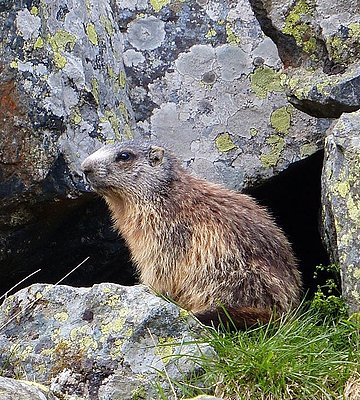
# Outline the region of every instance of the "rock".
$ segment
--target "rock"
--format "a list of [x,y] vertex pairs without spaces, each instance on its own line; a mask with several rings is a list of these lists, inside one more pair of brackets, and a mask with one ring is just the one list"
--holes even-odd
[[[114,20],[114,12],[110,1],[78,2],[76,8],[71,1],[25,2],[16,0],[0,3],[0,119],[0,244],[0,293],[38,268],[45,268],[43,249],[53,246],[70,256],[69,247],[60,241],[69,235],[69,226],[60,226],[64,221],[73,219],[79,208],[86,214],[86,203],[92,203],[93,196],[79,197],[84,188],[79,168],[81,160],[104,142],[131,136],[132,122],[132,110],[126,94],[126,82],[122,59],[121,34]],[[61,270],[67,264],[65,268],[70,269],[82,260],[71,257],[67,261],[61,256],[51,264],[54,269]],[[100,242],[101,238],[86,222],[78,234],[78,242],[92,236]],[[96,257],[98,251],[94,248],[87,255]],[[50,280],[51,273],[38,279]],[[105,259],[110,259],[113,255],[107,255]],[[77,246],[75,253],[82,250]]]
[[30,400],[56,400],[60,399],[50,392],[49,389],[42,385],[37,384],[34,382],[18,380],[2,377],[0,377],[0,392],[2,400]]
[[[3,373],[9,376],[26,377],[41,384],[49,385],[50,389],[56,393],[75,395],[83,399],[133,399],[136,393],[143,396],[137,398],[155,398],[156,384],[161,386],[168,398],[172,398],[172,393],[168,385],[166,376],[176,380],[187,374],[196,372],[196,364],[191,361],[191,356],[199,355],[199,351],[210,351],[195,344],[189,344],[197,335],[198,324],[185,312],[175,305],[155,296],[142,286],[126,287],[108,283],[104,283],[90,288],[75,288],[67,286],[35,285],[20,291],[6,300],[0,308],[0,363]],[[188,357],[177,357],[182,354]]]
[[343,295],[349,306],[350,313],[360,312],[360,250],[359,246],[360,228],[360,138],[359,134],[360,122],[360,111],[350,114],[343,114],[334,126],[326,140],[324,165],[322,179],[322,216],[324,232],[323,236],[333,262],[338,263],[341,269],[342,287]]
[[[142,134],[157,139],[173,149],[183,160],[185,165],[196,174],[239,190],[261,182],[272,177],[293,163],[304,158],[320,149],[329,121],[312,117],[300,111],[289,104],[285,91],[286,74],[274,43],[264,34],[247,0],[235,2],[210,0],[205,2],[156,2],[142,3],[136,7],[128,2],[121,2],[118,19],[124,35],[125,72],[128,78],[130,100],[133,105],[138,128]],[[135,27],[145,35],[149,44],[140,44],[134,41]]]
[[339,118],[343,112],[352,112],[360,109],[360,64],[355,64],[348,68],[346,72],[340,75],[328,75],[321,71],[309,71],[299,68],[288,74],[287,83],[287,93],[289,97],[289,101],[296,107],[313,116],[331,118]]
[[343,72],[345,67],[359,60],[360,37],[359,33],[360,23],[360,11],[357,3],[344,0],[335,0],[330,2],[326,0],[307,0],[287,1],[277,0],[269,2],[262,0],[249,0],[261,24],[264,31],[277,45],[285,65],[299,66],[299,65],[323,68],[325,73],[334,74]]

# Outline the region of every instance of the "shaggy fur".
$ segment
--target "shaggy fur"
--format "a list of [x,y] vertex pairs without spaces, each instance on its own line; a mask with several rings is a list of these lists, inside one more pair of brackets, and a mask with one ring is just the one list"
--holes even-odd
[[[252,325],[258,321],[265,322],[269,320],[272,311],[283,313],[299,303],[301,280],[290,245],[282,232],[275,224],[264,208],[260,207],[250,197],[189,175],[170,151],[149,143],[132,141],[127,143],[105,146],[87,158],[82,165],[83,172],[94,190],[104,197],[110,209],[115,226],[126,241],[142,282],[158,293],[168,296],[184,308],[192,312],[206,323],[216,323],[225,316],[222,307],[226,309],[239,327]],[[129,155],[129,159],[123,160],[125,153]]]

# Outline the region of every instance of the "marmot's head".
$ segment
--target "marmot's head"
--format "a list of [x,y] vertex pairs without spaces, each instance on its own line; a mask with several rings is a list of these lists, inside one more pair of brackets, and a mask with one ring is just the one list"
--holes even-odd
[[125,196],[133,196],[143,198],[153,197],[166,190],[175,177],[174,171],[179,167],[178,162],[171,152],[159,146],[143,141],[129,141],[110,145],[106,145],[92,154],[83,161],[81,167],[87,181],[96,192],[104,196],[114,194],[119,194]]

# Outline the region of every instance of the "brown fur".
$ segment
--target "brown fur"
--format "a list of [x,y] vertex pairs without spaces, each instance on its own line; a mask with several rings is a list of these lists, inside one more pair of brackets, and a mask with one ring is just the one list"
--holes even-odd
[[[134,262],[139,272],[141,282],[158,292],[171,298],[184,308],[192,312],[205,322],[220,320],[223,306],[240,327],[253,325],[256,321],[267,322],[274,308],[278,313],[283,313],[299,303],[301,280],[290,245],[281,230],[276,226],[267,212],[248,196],[227,189],[223,187],[189,175],[181,166],[177,159],[168,150],[143,142],[131,142],[106,146],[86,159],[82,165],[83,170],[94,189],[104,197],[111,211],[115,226],[127,242]],[[117,156],[123,151],[131,154],[130,160],[118,160]]]

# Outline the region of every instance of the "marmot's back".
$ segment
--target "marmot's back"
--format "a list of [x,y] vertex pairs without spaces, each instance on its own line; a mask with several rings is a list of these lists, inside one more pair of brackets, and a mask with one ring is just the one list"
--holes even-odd
[[132,257],[138,269],[141,281],[159,293],[166,295],[207,322],[215,320],[217,311],[223,306],[228,310],[239,326],[252,324],[258,320],[267,321],[273,309],[280,313],[287,311],[300,302],[301,280],[290,245],[282,232],[274,223],[266,211],[247,196],[191,176],[183,169],[171,152],[160,147],[141,142],[130,142],[122,144],[106,146],[86,159],[81,166],[94,189],[102,195],[108,203],[116,227],[125,239],[131,251]]

